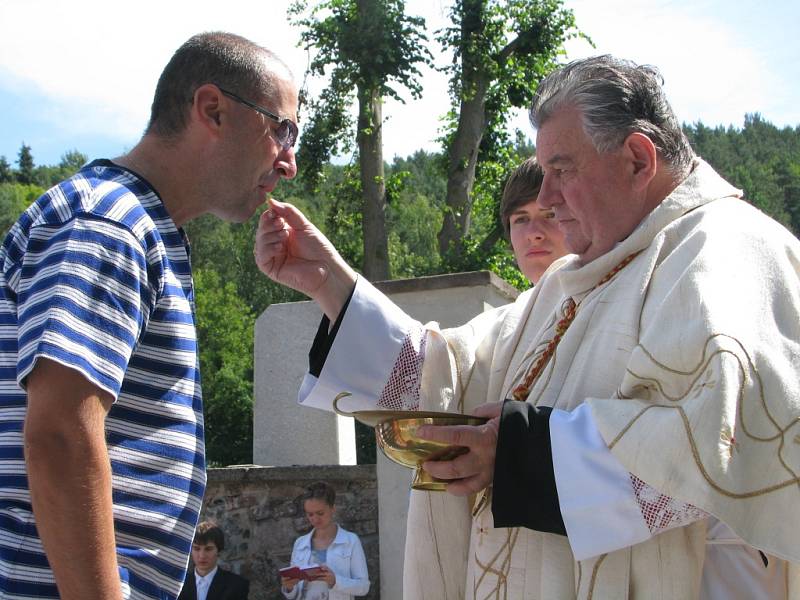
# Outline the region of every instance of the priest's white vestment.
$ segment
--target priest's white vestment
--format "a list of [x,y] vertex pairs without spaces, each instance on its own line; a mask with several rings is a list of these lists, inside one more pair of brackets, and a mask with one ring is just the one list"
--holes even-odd
[[[371,310],[348,310],[319,379],[308,375],[300,394],[301,403],[330,409],[330,399],[341,390],[354,392],[352,408],[374,408],[378,398],[401,398],[404,407],[465,412],[482,403],[507,399],[553,336],[568,297],[577,303],[577,314],[530,392],[527,402],[569,412],[588,405],[595,426],[614,458],[631,476],[725,524],[748,545],[785,562],[780,571],[790,598],[800,598],[800,289],[800,243],[788,231],[740,199],[740,194],[700,160],[691,173],[629,236],[608,253],[583,266],[572,256],[513,304],[481,315],[462,327],[445,331],[430,323],[423,328],[396,308],[387,317],[371,311],[378,324],[363,328]],[[566,599],[699,598],[706,553],[707,518],[664,531],[635,544],[577,560],[567,537],[518,528],[494,529],[491,512],[486,506],[473,518],[468,500],[444,494],[412,491],[404,570],[405,599],[517,598]],[[368,306],[375,289],[359,282],[354,299]],[[606,283],[597,284],[628,256],[638,255]],[[357,326],[360,318],[360,334],[354,344],[341,333]],[[587,489],[584,511],[592,514],[592,489]],[[420,359],[421,375],[414,375],[414,355]],[[359,374],[353,374],[354,353],[358,353]],[[370,335],[385,328],[388,337]]]

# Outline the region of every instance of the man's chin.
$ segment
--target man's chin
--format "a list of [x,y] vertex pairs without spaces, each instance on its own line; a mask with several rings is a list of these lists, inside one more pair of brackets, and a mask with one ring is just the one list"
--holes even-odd
[[238,224],[247,223],[254,215],[259,205],[255,207],[243,207],[239,210],[235,212],[231,210],[227,211],[225,213],[217,212],[213,214],[225,222]]
[[587,240],[583,235],[573,235],[565,234],[563,243],[565,248],[569,253],[581,256],[586,253],[591,249],[592,245],[591,241]]
[[[271,192],[266,192],[257,198],[249,205],[245,209],[242,216],[235,222],[246,222],[255,215],[259,208],[266,204],[270,196]],[[262,189],[261,185],[258,189]]]

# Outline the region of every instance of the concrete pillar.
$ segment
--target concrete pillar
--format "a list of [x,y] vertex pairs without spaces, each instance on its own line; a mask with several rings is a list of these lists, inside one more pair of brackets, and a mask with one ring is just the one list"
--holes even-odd
[[273,466],[310,465],[341,465],[356,464],[354,427],[352,419],[342,418],[330,412],[300,407],[296,402],[297,392],[308,365],[307,355],[322,315],[314,302],[277,303],[269,306],[256,321],[255,336],[254,376],[255,384],[253,460],[255,464]]

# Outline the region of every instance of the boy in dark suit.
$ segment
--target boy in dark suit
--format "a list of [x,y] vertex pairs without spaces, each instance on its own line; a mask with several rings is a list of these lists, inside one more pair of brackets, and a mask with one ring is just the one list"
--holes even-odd
[[178,600],[247,600],[249,592],[249,581],[241,576],[221,568],[217,565],[219,554],[224,548],[224,534],[217,524],[208,520],[198,524],[192,546],[191,554],[194,568],[189,570]]

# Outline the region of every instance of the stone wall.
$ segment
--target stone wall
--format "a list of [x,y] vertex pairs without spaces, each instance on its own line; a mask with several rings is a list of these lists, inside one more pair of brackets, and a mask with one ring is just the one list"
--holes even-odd
[[312,482],[325,481],[335,488],[337,495],[337,520],[345,529],[358,533],[366,554],[371,583],[369,594],[363,598],[376,599],[380,596],[377,487],[375,465],[266,467],[248,465],[209,469],[201,519],[213,519],[223,528],[226,538],[226,547],[221,556],[221,565],[248,578],[251,584],[250,600],[282,599],[278,569],[288,565],[294,540],[310,529],[297,499]]

